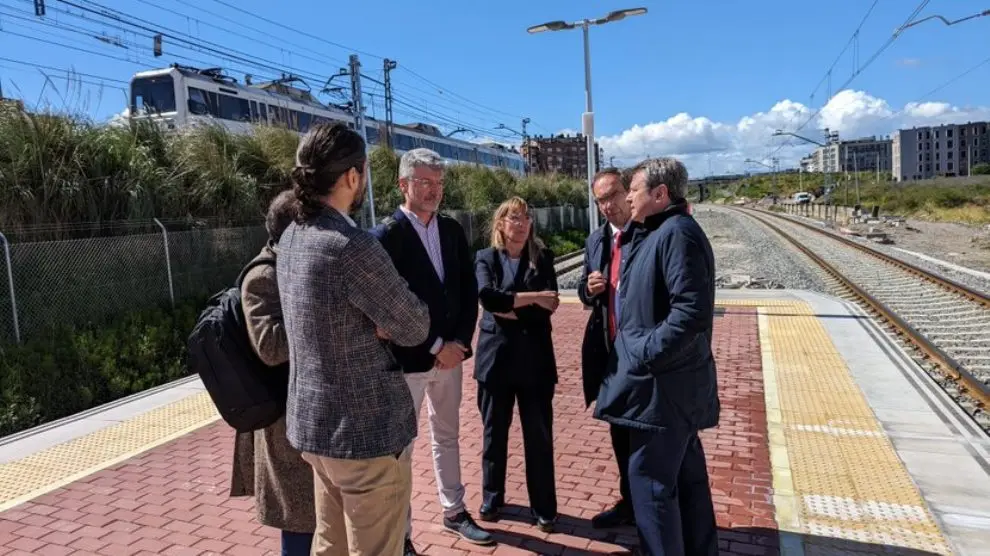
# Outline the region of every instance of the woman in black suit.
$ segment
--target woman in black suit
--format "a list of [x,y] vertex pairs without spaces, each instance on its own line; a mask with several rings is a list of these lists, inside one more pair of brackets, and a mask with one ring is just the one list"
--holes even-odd
[[536,238],[526,202],[522,198],[514,197],[502,203],[495,212],[492,220],[491,247],[478,251],[475,265],[482,313],[475,357],[475,378],[478,382],[478,402],[484,426],[484,442],[482,459],[483,481],[483,501],[479,516],[486,521],[495,520],[504,501],[509,428],[511,424],[514,404],[518,401],[523,437],[527,488],[532,512],[538,527],[545,532],[552,531],[557,514],[553,458],[552,404],[557,376],[556,363],[551,334],[551,316],[559,304],[552,252]]

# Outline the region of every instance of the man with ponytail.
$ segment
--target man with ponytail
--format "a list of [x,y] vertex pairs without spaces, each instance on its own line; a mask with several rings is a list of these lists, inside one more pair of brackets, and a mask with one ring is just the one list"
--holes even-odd
[[324,123],[314,126],[300,141],[292,174],[298,217],[281,235],[277,274],[290,354],[290,375],[286,422],[289,442],[313,468],[317,526],[313,542],[313,555],[366,555],[397,556],[402,555],[411,490],[411,467],[407,448],[416,435],[417,424],[410,393],[401,369],[380,334],[399,346],[417,346],[426,341],[430,328],[429,311],[398,274],[385,250],[371,234],[358,228],[349,214],[361,208],[365,197],[367,158],[364,140],[345,125]]

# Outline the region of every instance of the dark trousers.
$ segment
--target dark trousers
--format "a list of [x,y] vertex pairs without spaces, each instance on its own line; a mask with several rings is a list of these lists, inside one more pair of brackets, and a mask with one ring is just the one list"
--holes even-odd
[[629,476],[635,517],[641,548],[649,556],[705,556],[718,554],[718,536],[703,447],[697,433],[666,430],[660,432],[628,429],[630,445]]
[[629,445],[630,436],[627,428],[615,425],[610,425],[610,431],[611,441],[620,476],[620,492],[621,498],[620,503],[632,510],[632,501],[630,491],[628,468],[630,450]]
[[312,544],[314,533],[302,533],[283,530],[281,532],[282,549],[281,556],[310,556]]
[[513,415],[514,404],[518,401],[523,440],[527,490],[532,511],[538,517],[550,520],[557,516],[557,504],[555,486],[552,427],[552,409],[553,387],[518,387],[504,386],[492,387],[479,382],[478,403],[484,427],[482,462],[483,502],[497,509],[504,504],[505,482],[508,451],[508,437]]

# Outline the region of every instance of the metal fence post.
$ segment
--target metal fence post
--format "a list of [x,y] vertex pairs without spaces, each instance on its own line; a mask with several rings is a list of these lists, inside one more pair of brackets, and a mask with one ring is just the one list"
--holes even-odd
[[174,290],[171,265],[169,250],[168,237],[167,230],[163,224],[161,223],[159,219],[155,218],[154,221],[160,228],[162,230],[167,268],[168,281],[169,287],[170,299],[173,309],[175,305]]
[[12,312],[12,319],[14,330],[15,341],[19,344],[21,340],[19,327],[19,323],[14,284],[13,279],[9,243],[4,234],[0,231],[0,239],[3,243],[5,256],[7,275]]

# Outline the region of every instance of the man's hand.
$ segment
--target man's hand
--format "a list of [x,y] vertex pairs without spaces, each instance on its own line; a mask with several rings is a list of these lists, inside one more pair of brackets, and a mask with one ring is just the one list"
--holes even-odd
[[603,274],[599,271],[594,271],[588,275],[586,290],[590,296],[594,296],[604,292],[606,284]]
[[518,317],[514,311],[509,311],[511,312],[504,313],[492,312],[493,316],[494,316],[509,320],[518,320]]
[[436,356],[436,362],[435,367],[441,369],[451,369],[455,367],[463,361],[466,353],[467,349],[458,342],[445,342],[443,346]]
[[379,327],[376,327],[376,336],[380,339],[386,341],[390,340],[390,337],[388,333],[383,329]]

